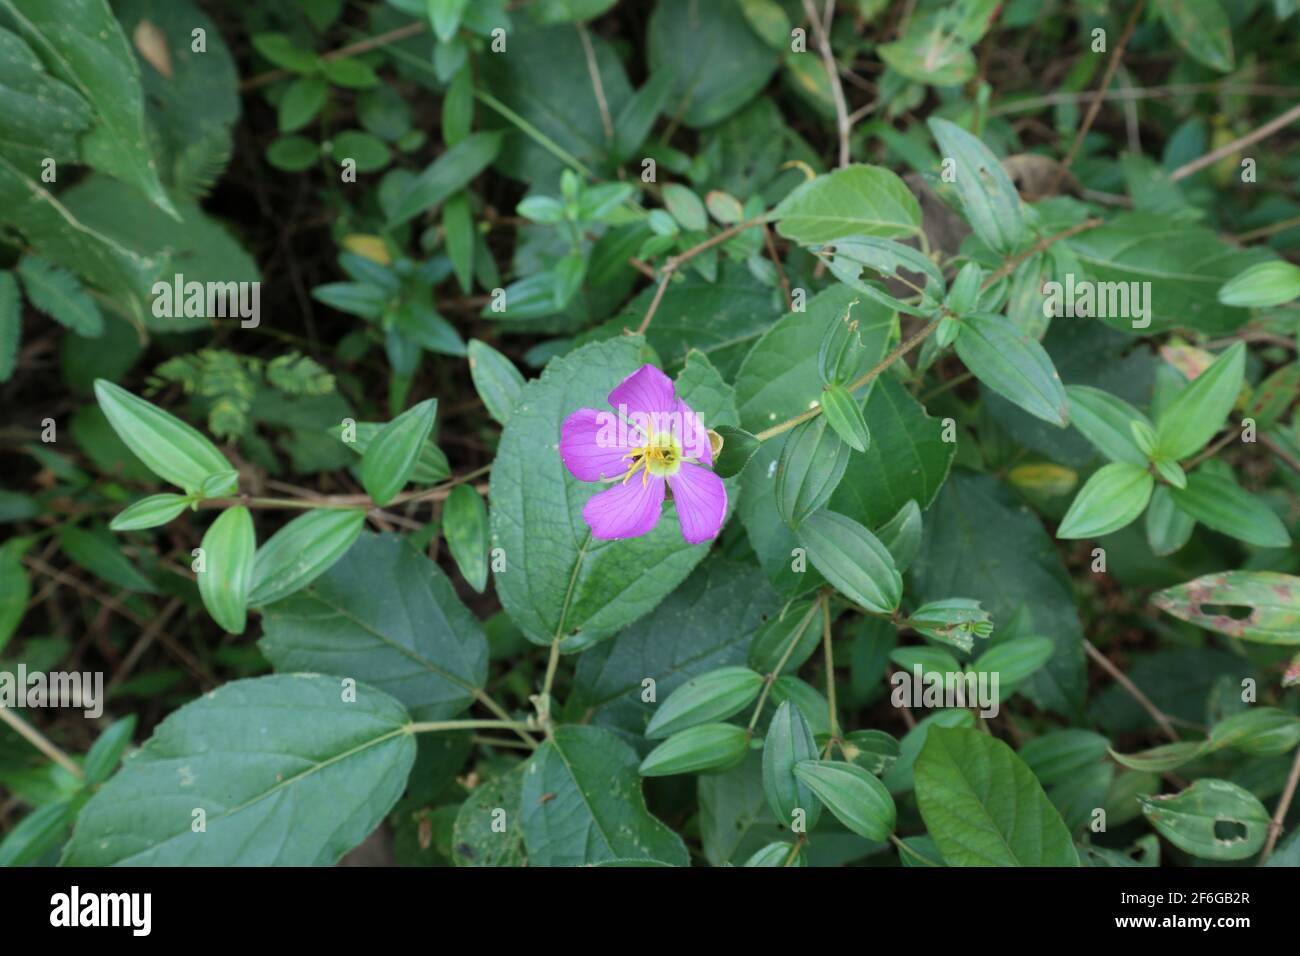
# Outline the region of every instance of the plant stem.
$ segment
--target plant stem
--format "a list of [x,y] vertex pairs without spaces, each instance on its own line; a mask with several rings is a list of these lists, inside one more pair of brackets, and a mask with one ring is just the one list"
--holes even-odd
[[[752,735],[774,682],[782,671],[818,609],[816,602],[809,609],[800,623],[796,631],[791,637],[781,657],[772,672],[766,676],[764,683],[747,728],[747,732]],[[824,593],[818,600],[825,603]]]
[[1092,644],[1086,637],[1083,641],[1084,648],[1088,655],[1128,692],[1152,717],[1169,739],[1178,743],[1180,739],[1166,715],[1121,671]]
[[17,733],[24,738],[43,754],[79,779],[84,779],[84,771],[67,754],[35,728],[26,722],[9,708],[0,706],[0,720],[7,724]]
[[414,722],[408,725],[410,733],[417,733],[468,730],[505,729],[520,732],[526,732],[529,728],[522,722],[503,720],[477,720],[471,719],[424,722]]
[[830,738],[827,742],[823,758],[829,758],[834,745],[840,738],[838,719],[832,643],[832,633],[829,601],[824,594],[822,602],[824,668],[826,672],[826,682],[829,716]]
[[1261,862],[1268,859],[1274,848],[1281,833],[1284,819],[1300,782],[1300,748],[1298,748],[1282,795],[1269,825],[1268,837],[1260,857]]

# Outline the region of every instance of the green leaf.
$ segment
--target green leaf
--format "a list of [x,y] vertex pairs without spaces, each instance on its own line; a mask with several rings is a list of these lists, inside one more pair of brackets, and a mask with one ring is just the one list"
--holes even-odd
[[501,425],[506,424],[516,405],[525,383],[524,377],[507,357],[487,344],[475,339],[468,343],[469,366],[475,387],[490,416]]
[[[685,542],[671,501],[652,532],[634,539],[611,541],[593,539],[581,512],[589,497],[603,489],[573,479],[556,450],[563,418],[580,408],[607,408],[607,394],[641,366],[643,340],[633,335],[589,344],[551,362],[539,378],[527,383],[515,411],[504,428],[490,483],[490,512],[494,547],[503,549],[508,570],[494,579],[502,605],[531,641],[546,645],[559,638],[567,650],[576,650],[608,637],[651,610],[687,576],[708,550],[708,543],[692,545]],[[677,393],[710,427],[736,422],[729,389],[702,356],[691,360],[677,381]]]
[[1005,701],[1031,676],[1051,659],[1055,651],[1054,643],[1046,637],[1029,636],[1003,641],[991,647],[978,657],[971,667],[973,671],[999,674],[999,700]]
[[1074,588],[1053,542],[1034,513],[993,476],[956,472],[951,476],[927,516],[922,550],[910,570],[915,601],[936,601],[960,593],[976,599],[999,622],[1008,622],[1023,612],[1028,633],[1050,637],[1057,648],[1052,660],[1021,689],[1038,707],[1075,717],[1082,711],[1086,676],[1081,627]]
[[87,530],[71,525],[64,525],[58,529],[58,538],[61,548],[70,559],[102,579],[124,589],[146,593],[157,593],[158,589],[150,579],[141,573],[123,553],[116,540],[101,528]]
[[694,677],[676,689],[658,706],[645,730],[645,737],[652,739],[661,739],[698,724],[723,720],[739,712],[757,697],[763,683],[763,676],[746,667],[730,666],[706,672]]
[[252,587],[248,602],[250,606],[262,606],[281,600],[308,585],[335,564],[351,547],[360,535],[365,524],[365,511],[360,509],[315,509],[295,518],[278,531],[257,551],[254,562]]
[[775,490],[777,511],[790,528],[795,529],[811,514],[826,504],[845,473],[849,462],[850,448],[830,426],[827,417],[822,415],[800,424],[791,431],[785,441],[777,464]]
[[536,25],[527,17],[508,33],[509,54],[487,56],[475,61],[481,80],[476,95],[493,111],[488,116],[507,130],[495,167],[507,175],[532,184],[554,184],[564,168],[578,168],[574,163],[604,166],[613,146],[602,117],[620,118],[631,106],[633,91],[618,53],[597,31],[589,31],[591,60],[578,31],[571,24]]
[[803,814],[804,832],[811,831],[819,820],[822,804],[813,788],[796,773],[796,767],[803,762],[817,759],[818,753],[812,730],[797,705],[787,700],[779,705],[771,721],[764,741],[762,764],[763,789],[769,806],[781,826],[792,829],[799,813]]
[[1098,317],[1109,326],[1126,332],[1150,335],[1176,328],[1190,328],[1212,334],[1227,334],[1249,319],[1248,311],[1219,303],[1217,293],[1222,284],[1268,255],[1258,250],[1244,249],[1224,242],[1213,230],[1172,217],[1137,212],[1118,215],[1101,226],[1068,239],[1068,246],[1085,268],[1088,279],[1096,283],[1136,283],[1151,283],[1142,293],[1143,315],[1134,307],[1104,310]]
[[[750,639],[765,621],[779,612],[780,603],[757,568],[715,556],[705,561],[649,615],[611,639],[588,650],[578,658],[572,695],[565,712],[590,716],[590,722],[641,737],[659,705],[646,700],[647,680],[652,681],[656,700],[664,701],[691,679],[717,669],[744,664]],[[728,628],[718,628],[718,620],[729,621]]]
[[947,863],[956,866],[1078,866],[1078,859],[1067,827],[1029,768],[1004,742],[975,730],[932,727],[915,766],[916,800],[926,827]]
[[[195,429],[169,413],[106,380],[96,379],[94,387],[98,402],[117,435],[153,473],[192,494],[197,492],[209,475],[231,470],[230,464],[217,448]],[[233,484],[222,492],[227,494],[235,489]]]
[[1145,525],[1148,543],[1156,556],[1165,556],[1175,553],[1188,543],[1195,526],[1195,519],[1175,505],[1170,488],[1159,484],[1154,490],[1146,514]]
[[762,443],[752,434],[740,428],[732,426],[721,426],[714,430],[723,442],[720,452],[715,456],[713,471],[723,478],[730,478],[740,473]]
[[1157,7],[1166,26],[1176,42],[1201,63],[1222,73],[1228,73],[1234,69],[1233,47],[1229,20],[1219,0],[1157,0]]
[[98,307],[75,275],[36,256],[26,255],[19,262],[16,270],[31,304],[78,335],[95,338],[103,334],[103,318]]
[[1281,305],[1300,297],[1300,267],[1284,260],[1271,260],[1250,267],[1224,284],[1218,291],[1218,300],[1225,305],[1247,308],[1268,308]]
[[52,74],[77,91],[94,110],[95,126],[80,141],[80,153],[86,163],[142,191],[158,207],[177,219],[177,212],[159,180],[145,130],[145,109],[137,61],[106,0],[0,0],[1,8]]
[[919,202],[899,177],[890,170],[877,166],[851,165],[808,181],[791,192],[772,212],[778,234],[801,244],[828,243],[851,236],[894,238],[910,236],[920,231],[921,215]]
[[703,202],[695,192],[688,187],[675,183],[670,183],[663,186],[663,200],[668,211],[682,228],[688,231],[702,232],[708,229],[708,216]]
[[1256,797],[1238,785],[1220,779],[1200,779],[1178,794],[1142,796],[1137,797],[1144,815],[1160,834],[1182,850],[1198,858],[1212,860],[1244,860],[1258,852],[1266,841],[1270,818],[1269,813]]
[[57,849],[67,838],[68,831],[77,816],[77,806],[74,800],[59,800],[34,809],[19,820],[0,843],[0,867],[19,867],[37,864],[48,854]]
[[375,503],[381,506],[390,501],[405,485],[414,471],[424,444],[431,433],[437,410],[437,399],[428,399],[408,409],[383,427],[364,451],[360,469],[362,485]]
[[1161,411],[1156,426],[1157,439],[1156,454],[1177,461],[1188,457],[1199,451],[1222,426],[1236,401],[1244,379],[1245,343],[1238,341],[1222,353]]
[[1037,418],[1062,427],[1069,423],[1068,401],[1060,377],[1047,353],[1039,343],[1003,316],[989,313],[974,313],[962,317],[960,333],[955,341],[955,350],[966,366],[980,381]]
[[199,591],[205,607],[220,626],[230,633],[241,634],[244,630],[256,549],[255,534],[250,513],[244,505],[225,509],[206,531],[201,543],[204,554],[204,565],[198,576]]
[[142,530],[164,525],[183,512],[190,504],[193,499],[188,497],[169,493],[148,496],[133,503],[113,518],[109,526],[114,531]]
[[843,386],[833,385],[824,390],[822,397],[823,414],[836,433],[851,448],[859,452],[865,452],[870,442],[870,437],[861,406]]
[[403,224],[424,213],[429,212],[470,183],[495,159],[501,148],[502,139],[500,132],[471,133],[443,153],[411,181],[389,209],[389,225],[395,227]]
[[824,760],[802,760],[795,765],[795,776],[810,788],[835,817],[850,830],[867,839],[883,843],[893,832],[896,820],[896,811],[892,797],[882,783],[873,775],[855,764]]
[[950,121],[932,116],[927,123],[938,145],[942,157],[953,161],[954,188],[962,209],[975,234],[1000,255],[1010,254],[1030,236],[1020,197],[1007,174],[994,154],[976,137]]
[[719,0],[704,5],[688,0],[660,0],[650,18],[647,39],[647,53],[652,74],[662,72],[672,78],[671,100],[686,125],[695,128],[712,126],[737,111],[765,87],[779,64],[778,54],[764,43],[750,26],[736,0]]
[[1093,474],[1078,493],[1057,529],[1057,539],[1073,539],[1101,537],[1128,525],[1140,515],[1148,503],[1155,485],[1154,478],[1141,467],[1125,462],[1114,462],[1103,467]]
[[1164,773],[1178,768],[1202,755],[1207,749],[1202,741],[1187,741],[1161,745],[1140,753],[1126,755],[1111,751],[1111,755],[1116,762],[1123,766],[1136,771],[1151,773]]
[[278,104],[278,128],[281,133],[290,133],[298,131],[310,123],[320,112],[328,98],[329,86],[323,77],[315,75],[300,76],[292,82]]
[[0,383],[8,381],[15,371],[21,339],[22,323],[22,305],[18,285],[11,271],[0,272]]
[[902,592],[902,580],[893,563],[891,555],[869,530],[851,519],[831,511],[823,510],[806,517],[797,530],[798,539],[813,564],[840,593],[869,612],[890,614],[898,607]]
[[640,764],[639,773],[644,777],[664,776],[731,769],[742,761],[749,748],[749,734],[744,727],[726,723],[705,723],[680,730],[654,748]]
[[289,172],[301,172],[315,165],[321,159],[321,151],[317,144],[303,136],[285,136],[277,139],[268,146],[266,152],[266,160],[274,168]]
[[316,671],[364,681],[402,702],[417,720],[444,720],[464,710],[480,693],[487,676],[487,642],[476,619],[458,599],[448,578],[438,567],[399,536],[363,534],[343,558],[303,590],[264,609],[261,650],[279,672]]
[[461,24],[462,17],[468,5],[468,0],[427,0],[429,17],[436,36],[440,42],[446,43],[456,36]]
[[443,506],[443,534],[452,556],[465,579],[475,591],[482,593],[486,587],[488,574],[488,549],[489,527],[487,509],[479,492],[468,485],[463,484],[454,488]]
[[467,797],[457,813],[452,836],[452,859],[457,866],[510,867],[524,866],[527,862],[523,842],[521,792],[527,765],[522,763],[507,772],[480,784]]
[[1255,707],[1249,710],[1225,718],[1212,728],[1207,744],[1215,750],[1230,747],[1253,756],[1281,756],[1290,752],[1300,741],[1300,717],[1274,707]]
[[255,50],[277,67],[296,73],[307,73],[317,68],[318,62],[316,55],[309,50],[302,49],[286,34],[275,32],[254,34],[251,41]]
[[[1159,591],[1151,599],[1155,605],[1174,616],[1211,631],[1266,644],[1300,645],[1300,578],[1275,572],[1238,570],[1203,576],[1187,583]],[[1223,613],[1221,608],[1249,608],[1249,614],[1243,618]]]
[[1137,421],[1150,428],[1150,422],[1144,414],[1122,399],[1101,389],[1083,385],[1070,385],[1065,388],[1068,398],[1070,423],[1111,461],[1128,463],[1145,468],[1149,457],[1138,445],[1130,425]]
[[857,323],[856,332],[863,345],[852,379],[884,356],[895,324],[894,312],[878,303],[860,301],[861,297],[844,285],[837,284],[809,299],[803,313],[788,313],[765,329],[739,366],[735,381],[737,404],[742,426],[755,433],[808,410],[813,402],[820,400],[823,382],[819,366],[820,348],[828,333],[846,325],[844,318],[851,315]]
[[640,786],[635,753],[605,729],[580,726],[561,726],[532,756],[525,771],[521,797],[524,839],[530,866],[577,866],[619,859],[656,860],[679,866],[688,866],[689,856],[680,838],[646,809]]
[[810,601],[800,601],[787,606],[758,630],[750,646],[748,659],[750,666],[761,673],[774,673],[782,662],[793,674],[807,661],[821,641],[818,608]]
[[1228,478],[1199,469],[1187,477],[1187,488],[1170,487],[1172,502],[1178,509],[1211,529],[1262,548],[1286,548],[1292,541],[1285,525],[1272,510],[1253,495]]
[[18,544],[19,539],[12,539],[6,545],[0,546],[0,651],[8,643],[25,614],[30,596],[30,584],[21,559],[23,545]]
[[890,521],[878,529],[877,535],[893,558],[895,565],[901,573],[907,570],[919,552],[921,546],[923,533],[923,523],[920,508],[914,500],[909,500]]
[[[346,702],[338,679],[317,675],[280,675],[230,682],[194,700],[165,719],[146,743],[84,807],[63,857],[64,865],[330,866],[378,827],[405,788],[416,750],[407,715],[396,700],[360,684],[354,701]],[[206,831],[195,830],[197,810],[203,811]]]
[[136,725],[136,715],[130,715],[114,721],[101,733],[87,754],[83,764],[83,768],[87,785],[93,787],[103,783],[113,772],[126,749],[131,743]]
[[[415,467],[411,472],[409,480],[417,485],[431,485],[444,481],[450,477],[450,465],[444,453],[430,440],[426,440],[420,448]],[[385,427],[387,423],[370,422],[355,422],[354,441],[343,442],[355,453],[363,456],[375,439]],[[342,426],[338,431],[341,437],[347,432]]]

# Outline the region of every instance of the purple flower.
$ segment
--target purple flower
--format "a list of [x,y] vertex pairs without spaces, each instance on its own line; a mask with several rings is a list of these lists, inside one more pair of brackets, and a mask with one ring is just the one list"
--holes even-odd
[[675,396],[674,384],[663,372],[647,363],[628,377],[607,396],[614,412],[583,408],[569,415],[562,423],[560,453],[565,466],[579,481],[616,483],[588,500],[582,514],[597,539],[624,539],[648,534],[658,522],[667,489],[671,489],[685,541],[698,544],[717,536],[727,510],[727,492],[721,479],[712,472],[712,452],[709,435],[699,416]]

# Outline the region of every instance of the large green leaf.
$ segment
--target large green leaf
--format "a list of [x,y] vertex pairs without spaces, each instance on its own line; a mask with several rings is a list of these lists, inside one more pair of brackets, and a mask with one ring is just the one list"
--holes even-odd
[[920,232],[921,214],[919,201],[895,173],[880,166],[851,165],[808,181],[791,192],[772,213],[779,234],[802,244],[827,243],[850,236],[905,237]]
[[448,579],[435,564],[398,536],[364,534],[346,555],[305,589],[264,609],[262,650],[278,671],[318,671],[367,682],[400,700],[419,721],[448,718],[464,710],[484,686],[487,674],[487,642],[477,621],[457,597]]
[[[601,486],[578,481],[566,470],[557,449],[563,418],[580,408],[606,409],[608,393],[641,366],[642,339],[630,335],[613,341],[592,343],[550,363],[540,378],[528,383],[504,431],[490,481],[492,547],[502,549],[507,569],[495,577],[502,605],[531,641],[544,644],[560,639],[574,651],[611,635],[654,608],[704,558],[709,543],[691,545],[684,542],[673,504],[667,505],[656,527],[643,537],[617,541],[595,540],[581,515],[584,504]],[[688,364],[678,381],[678,395],[699,414],[707,426],[736,423],[730,391],[701,356]],[[694,388],[684,388],[693,378],[701,383]]]
[[256,553],[249,604],[255,606],[276,602],[305,587],[327,570],[346,553],[361,533],[365,523],[365,512],[360,509],[314,509],[292,520],[273,535]]
[[750,26],[736,0],[714,0],[705,4],[692,0],[659,0],[650,19],[647,47],[651,71],[665,71],[673,80],[672,111],[689,127],[710,127],[736,112],[765,86],[780,62],[777,53],[760,39]]
[[614,860],[655,860],[678,866],[688,865],[689,857],[680,837],[646,810],[634,752],[606,729],[563,725],[533,754],[524,773],[522,792],[523,833],[530,866],[575,866]]
[[453,831],[452,860],[457,866],[522,866],[527,864],[523,844],[521,794],[526,765],[521,763],[507,772],[476,787],[457,812]]
[[571,25],[535,26],[525,21],[508,35],[508,54],[482,57],[482,78],[489,93],[527,126],[521,128],[514,118],[502,118],[488,112],[495,125],[508,130],[495,165],[511,177],[552,187],[566,163],[553,152],[554,148],[583,163],[603,166],[613,146],[602,123],[602,101],[611,119],[620,115],[634,95],[621,62],[608,42],[594,32],[589,38],[601,86],[597,92],[579,32]]
[[[1300,645],[1300,578],[1274,572],[1241,570],[1209,575],[1156,593],[1151,599],[1154,604],[1174,616],[1219,633],[1267,644]],[[1221,612],[1224,607],[1250,608],[1245,617],[1235,617]]]
[[998,624],[1005,624],[1022,606],[1027,610],[1027,633],[1050,637],[1057,647],[1053,658],[1020,689],[1038,705],[1070,716],[1078,713],[1083,705],[1085,673],[1082,634],[1073,588],[1056,550],[1037,517],[994,477],[960,472],[953,474],[926,518],[922,549],[911,569],[915,601],[941,600],[957,594],[978,599]]
[[0,0],[0,9],[7,13],[27,42],[52,74],[76,90],[93,109],[95,124],[81,141],[81,154],[87,163],[140,189],[160,208],[176,216],[175,209],[161,184],[145,133],[144,104],[136,59],[106,0]]
[[1266,840],[1270,822],[1269,813],[1256,796],[1240,786],[1225,780],[1200,779],[1178,794],[1141,796],[1139,800],[1145,818],[1171,843],[1196,857],[1212,860],[1244,860],[1256,854]]
[[[691,678],[728,665],[744,664],[751,637],[758,627],[779,610],[778,600],[757,569],[714,556],[704,563],[647,617],[610,640],[586,652],[578,659],[573,697],[569,705],[573,715],[641,737],[655,709],[655,703],[643,700],[647,678],[654,681],[654,700],[661,702]],[[721,619],[729,623],[724,629],[716,625]]]
[[1199,469],[1188,476],[1186,488],[1170,487],[1169,493],[1176,508],[1214,530],[1262,548],[1286,548],[1290,543],[1290,536],[1284,523],[1266,504],[1229,478]]
[[1020,196],[996,156],[975,136],[950,121],[933,116],[928,122],[943,158],[952,161],[953,187],[961,207],[975,234],[996,252],[1005,255],[1012,252],[1029,238],[1029,231]]
[[1078,858],[1065,823],[1026,764],[1001,740],[972,729],[934,727],[930,730],[914,769],[917,803],[929,833],[950,866],[1078,866]]
[[1268,257],[1259,250],[1245,250],[1222,241],[1212,230],[1179,220],[1145,213],[1127,213],[1067,241],[1088,272],[1088,278],[1095,282],[1150,282],[1149,292],[1141,296],[1150,312],[1146,319],[1130,315],[1099,315],[1100,320],[1117,329],[1148,335],[1178,327],[1187,327],[1213,334],[1223,334],[1236,328],[1249,318],[1249,311],[1220,304],[1216,296],[1220,286],[1251,265]]
[[[670,370],[682,362],[691,350],[697,350],[706,355],[724,377],[730,378],[736,374],[747,354],[781,312],[779,293],[760,282],[741,263],[723,262],[716,281],[710,282],[694,272],[671,283],[662,298],[646,335],[647,342]],[[630,302],[619,314],[596,329],[591,337],[609,338],[624,335],[627,329],[637,327],[655,295],[655,288],[647,288]]]
[[864,363],[873,364],[885,355],[895,323],[893,313],[873,300],[866,300],[847,286],[837,284],[809,299],[803,312],[789,312],[766,329],[745,356],[735,377],[736,399],[741,425],[752,432],[757,432],[806,411],[821,396],[822,384],[818,363],[819,346],[828,329],[849,313],[858,323],[857,329],[863,343]]
[[122,769],[93,796],[82,811],[62,862],[72,866],[136,865],[289,866],[331,865],[375,829],[403,792],[416,750],[406,711],[390,697],[363,684],[356,687],[356,700],[345,700],[340,679],[316,675],[280,675],[231,682],[197,699],[164,719],[143,747],[126,758]]
[[1069,423],[1068,402],[1062,381],[1049,356],[1039,343],[1004,316],[984,313],[963,316],[955,350],[968,369],[984,384],[1036,417],[1062,427]]
[[1170,33],[1177,43],[1201,63],[1222,73],[1230,72],[1234,67],[1233,45],[1229,21],[1220,0],[1157,0],[1156,6]]
[[211,442],[195,429],[166,411],[110,382],[99,378],[95,383],[95,393],[101,408],[118,436],[155,474],[190,493],[197,492],[211,475],[231,471],[230,464]]

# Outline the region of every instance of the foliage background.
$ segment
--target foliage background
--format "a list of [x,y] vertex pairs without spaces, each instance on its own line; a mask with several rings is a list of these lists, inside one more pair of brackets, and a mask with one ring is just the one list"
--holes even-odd
[[[0,500],[0,669],[103,671],[109,694],[104,715],[10,709],[0,731],[0,863],[333,863],[340,859],[410,865],[759,864],[1296,865],[1298,707],[1288,664],[1300,640],[1296,278],[1283,264],[1300,250],[1294,0],[1009,1],[585,0],[295,0],[207,3],[179,0],[0,0],[0,356],[5,474]],[[713,545],[685,546],[669,519],[643,540],[591,547],[576,516],[590,491],[567,475],[555,451],[560,420],[647,361],[660,364],[733,449],[767,438],[729,484],[733,514]],[[188,488],[128,440],[98,379],[117,384],[204,432],[238,478]],[[1016,684],[997,718],[891,706],[889,673],[971,663]],[[1152,283],[1150,327],[1117,317],[1043,319],[1041,282],[1067,276]],[[179,273],[196,281],[260,282],[260,322],[154,315],[152,283]],[[726,688],[701,691],[709,732],[668,763],[646,725],[674,690],[725,667]],[[787,428],[827,391],[822,344],[849,312],[861,335],[846,420]],[[327,516],[267,560],[199,588],[192,549],[242,552],[245,508],[259,547],[307,508]],[[200,505],[130,531],[114,516],[170,480]],[[854,530],[840,567],[886,571],[834,574],[820,509],[849,517]],[[1136,448],[1138,477],[1122,486],[1089,481]],[[319,576],[274,591],[267,577],[298,559]],[[390,461],[338,440],[350,418],[364,447],[388,434]],[[163,458],[206,451],[145,435]],[[810,833],[790,833],[789,807],[808,810]],[[356,704],[339,705],[340,677],[361,683]],[[1157,454],[1174,432],[1196,432],[1176,455]],[[406,439],[378,427],[408,411]],[[191,806],[207,809],[209,831],[192,833]],[[855,419],[871,443],[849,451]],[[816,567],[791,570],[797,545]]]

